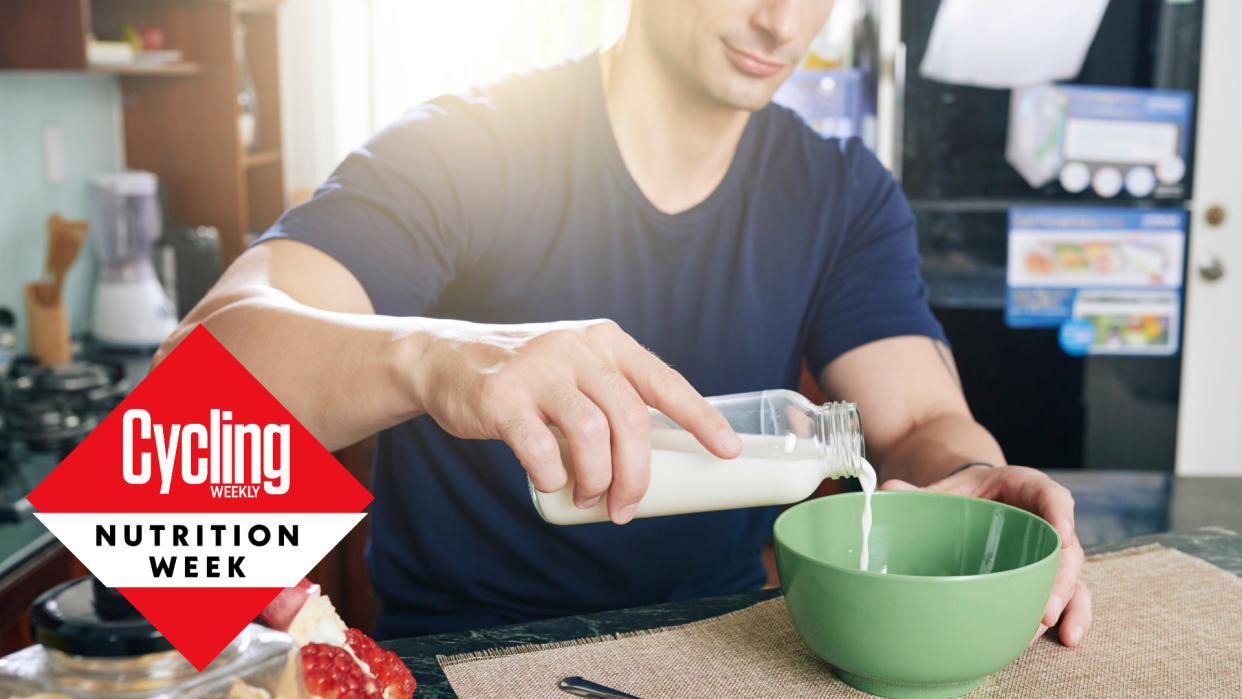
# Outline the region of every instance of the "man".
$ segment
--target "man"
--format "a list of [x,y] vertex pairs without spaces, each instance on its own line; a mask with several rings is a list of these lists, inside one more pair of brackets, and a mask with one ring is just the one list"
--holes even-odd
[[[377,635],[411,635],[755,589],[765,580],[759,554],[771,537],[775,507],[630,521],[649,480],[648,404],[672,417],[721,458],[739,454],[740,441],[701,396],[795,386],[804,359],[829,396],[859,403],[869,452],[890,488],[929,488],[1004,500],[1048,517],[1064,537],[1061,570],[1043,624],[1061,623],[1060,638],[1074,646],[1090,622],[1089,595],[1076,579],[1082,563],[1069,493],[1036,470],[1007,466],[998,445],[968,412],[941,329],[928,310],[911,214],[895,181],[857,141],[823,140],[769,98],[799,60],[832,6],[828,0],[634,0],[625,37],[603,53],[544,71],[518,75],[461,98],[447,96],[416,109],[346,159],[310,202],[291,210],[233,265],[162,350],[167,352],[197,324],[204,324],[331,450],[377,433],[369,569],[383,607]],[[542,492],[566,485],[568,467],[576,476],[575,503],[586,508],[606,497],[612,523],[557,528],[538,519],[523,474]],[[562,464],[550,424],[566,434],[572,463]]]

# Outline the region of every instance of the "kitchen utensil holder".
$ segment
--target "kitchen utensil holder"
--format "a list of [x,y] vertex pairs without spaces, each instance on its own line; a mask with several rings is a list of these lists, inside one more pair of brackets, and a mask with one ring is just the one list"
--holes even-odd
[[36,290],[40,283],[32,283],[25,286],[25,295],[30,353],[36,357],[42,366],[56,366],[70,363],[72,356],[67,312],[63,300],[52,305],[41,302]]

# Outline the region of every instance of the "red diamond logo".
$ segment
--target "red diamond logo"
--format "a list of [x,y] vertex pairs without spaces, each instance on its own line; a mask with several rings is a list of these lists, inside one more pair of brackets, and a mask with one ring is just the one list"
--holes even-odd
[[194,330],[28,497],[40,520],[106,585],[118,589],[199,671],[209,664],[284,587],[295,585],[360,519],[372,495],[202,326]]

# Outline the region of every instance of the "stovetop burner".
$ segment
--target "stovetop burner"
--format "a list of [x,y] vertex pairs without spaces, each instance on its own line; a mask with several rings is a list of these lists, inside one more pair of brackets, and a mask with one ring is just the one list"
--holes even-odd
[[30,511],[24,497],[61,460],[123,399],[129,387],[122,364],[106,361],[76,361],[60,367],[50,368],[39,367],[27,358],[19,358],[13,365],[7,378],[0,379],[0,518],[14,518]]
[[24,362],[16,365],[5,386],[3,400],[6,433],[10,441],[21,441],[36,451],[55,451],[74,446],[109,412],[122,400],[128,387],[121,364],[105,362],[77,361],[64,366],[51,368],[36,367]]

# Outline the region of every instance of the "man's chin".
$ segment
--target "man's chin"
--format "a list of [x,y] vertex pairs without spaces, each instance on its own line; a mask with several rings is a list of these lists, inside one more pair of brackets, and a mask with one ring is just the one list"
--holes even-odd
[[743,78],[739,81],[730,81],[726,84],[713,91],[713,97],[720,103],[733,109],[752,111],[758,111],[768,104],[781,82],[770,84],[766,81],[756,81],[752,79]]

